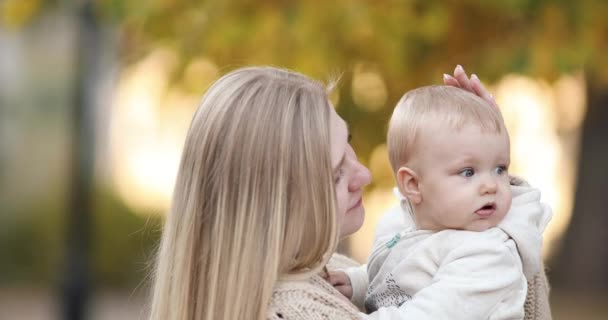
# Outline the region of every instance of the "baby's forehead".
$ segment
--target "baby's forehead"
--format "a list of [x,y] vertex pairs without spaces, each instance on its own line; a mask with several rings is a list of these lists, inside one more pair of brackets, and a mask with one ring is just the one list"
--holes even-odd
[[412,157],[423,157],[426,155],[437,157],[441,160],[450,161],[453,157],[479,159],[502,157],[509,157],[510,147],[510,142],[506,131],[489,130],[477,125],[467,125],[460,127],[453,127],[446,125],[436,124],[420,131],[416,138]]

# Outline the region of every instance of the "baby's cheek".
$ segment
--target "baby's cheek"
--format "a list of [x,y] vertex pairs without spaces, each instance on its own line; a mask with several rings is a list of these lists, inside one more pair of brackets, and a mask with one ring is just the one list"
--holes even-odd
[[508,211],[510,208],[512,204],[512,193],[509,191],[505,196],[504,203],[505,201],[505,206],[506,210],[504,211]]

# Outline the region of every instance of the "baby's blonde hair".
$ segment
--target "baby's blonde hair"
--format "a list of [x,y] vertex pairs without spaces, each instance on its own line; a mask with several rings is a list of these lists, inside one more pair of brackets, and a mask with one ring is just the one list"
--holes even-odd
[[338,239],[335,192],[333,183],[330,153],[330,106],[326,89],[323,85],[295,72],[267,67],[253,67],[236,70],[222,77],[208,90],[193,118],[185,143],[169,215],[164,228],[155,274],[150,319],[157,320],[175,319],[190,320],[265,319],[274,284],[281,278],[308,277],[320,271],[336,248]]
[[460,129],[466,125],[477,125],[483,132],[494,133],[501,133],[506,130],[502,117],[498,109],[490,105],[481,98],[472,93],[456,87],[444,85],[440,86],[426,86],[411,90],[402,97],[395,108],[389,123],[387,139],[389,158],[392,168],[395,173],[413,157],[415,152],[421,131],[439,128]]

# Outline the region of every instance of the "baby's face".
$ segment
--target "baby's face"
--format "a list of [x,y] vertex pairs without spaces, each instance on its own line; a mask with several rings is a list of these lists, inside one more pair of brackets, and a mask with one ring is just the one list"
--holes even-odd
[[507,169],[510,162],[510,145],[507,133],[493,133],[483,132],[475,125],[468,125],[459,130],[438,127],[433,130],[427,130],[420,135],[417,164],[419,177],[419,186],[422,200],[416,211],[416,221],[419,229],[439,230],[448,229],[457,229],[475,231],[482,231],[495,226],[500,222],[509,210],[512,198]]

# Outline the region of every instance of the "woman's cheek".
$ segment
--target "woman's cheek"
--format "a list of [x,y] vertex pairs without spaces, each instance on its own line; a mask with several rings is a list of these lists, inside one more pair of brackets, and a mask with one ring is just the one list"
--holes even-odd
[[347,193],[344,192],[344,190],[337,189],[336,191],[337,201],[337,214],[338,222],[342,223],[348,204],[348,200]]

